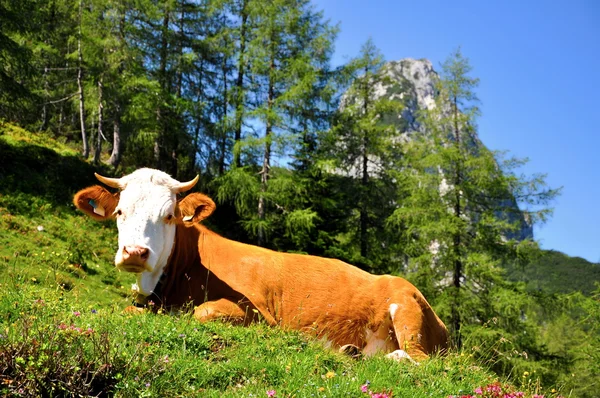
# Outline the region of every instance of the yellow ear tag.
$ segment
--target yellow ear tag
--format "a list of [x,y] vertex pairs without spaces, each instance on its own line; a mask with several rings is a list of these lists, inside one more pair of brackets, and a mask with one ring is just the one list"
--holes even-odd
[[102,206],[98,204],[92,199],[90,199],[89,202],[90,206],[93,208],[93,212],[103,217],[105,216],[105,210]]

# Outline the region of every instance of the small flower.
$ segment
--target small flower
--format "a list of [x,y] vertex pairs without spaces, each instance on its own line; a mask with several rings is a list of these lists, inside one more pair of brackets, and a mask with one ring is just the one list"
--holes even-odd
[[95,309],[91,309],[91,313],[94,314],[98,313],[97,312],[97,310]]
[[276,391],[274,390],[269,390],[266,393],[268,398],[269,397],[275,397],[276,395]]
[[481,387],[478,387],[474,389],[474,393],[477,394],[482,395],[483,393],[483,391]]
[[329,379],[333,378],[334,376],[335,378],[335,372],[331,371],[330,371],[326,373],[325,377]]
[[320,392],[324,392],[325,390],[325,388],[323,387],[319,387],[318,390]]
[[181,338],[184,338],[185,336],[185,334],[179,334],[180,339]]
[[144,385],[148,388],[149,388],[151,384],[148,382]]
[[368,391],[368,386],[369,388],[368,384],[365,384],[361,386],[361,390],[363,393],[367,393]]
[[82,314],[78,311],[73,311],[73,315],[78,317],[79,316]]

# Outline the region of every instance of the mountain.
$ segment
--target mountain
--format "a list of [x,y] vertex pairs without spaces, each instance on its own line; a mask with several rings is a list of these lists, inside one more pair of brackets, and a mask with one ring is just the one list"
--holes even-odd
[[[383,123],[395,125],[397,133],[397,140],[401,142],[410,140],[413,135],[417,132],[427,133],[424,128],[419,122],[419,114],[422,110],[431,109],[435,106],[435,102],[438,92],[436,85],[439,78],[430,61],[426,59],[416,59],[407,58],[385,63],[381,69],[380,73],[384,78],[375,85],[373,101],[383,98],[400,102],[404,105],[400,114],[384,115],[382,119]],[[518,222],[521,227],[516,231],[507,231],[505,235],[509,239],[513,238],[523,240],[533,238],[533,228],[521,211],[517,210],[506,213],[498,213],[497,216],[502,219],[508,218],[511,223]],[[356,100],[350,95],[343,95],[341,102],[341,109]],[[509,207],[518,208],[516,201],[512,198],[508,204],[503,202],[501,207]],[[473,146],[486,147],[476,136],[472,141]],[[376,166],[371,166],[373,174],[377,174]],[[378,162],[372,160],[371,164],[376,165]]]

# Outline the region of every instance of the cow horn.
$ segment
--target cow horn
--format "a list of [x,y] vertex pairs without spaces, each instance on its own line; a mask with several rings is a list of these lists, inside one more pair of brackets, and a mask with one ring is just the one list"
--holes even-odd
[[176,193],[180,193],[185,192],[189,190],[195,186],[199,179],[199,175],[197,175],[194,179],[187,182],[180,183],[173,188],[173,192]]
[[102,176],[97,173],[94,173],[96,178],[101,182],[112,188],[122,188],[122,185],[119,178],[111,178]]

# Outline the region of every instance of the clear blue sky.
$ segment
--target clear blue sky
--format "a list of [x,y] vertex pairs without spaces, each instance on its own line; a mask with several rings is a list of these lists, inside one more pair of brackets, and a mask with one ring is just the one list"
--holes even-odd
[[467,1],[427,0],[313,0],[316,9],[324,11],[325,18],[340,25],[341,30],[337,39],[334,64],[339,64],[358,54],[362,44],[370,37],[388,61],[409,57],[430,59],[437,70],[450,53],[460,46],[464,56],[469,58],[473,67],[472,76],[481,78],[478,94],[483,114],[479,121],[479,135],[486,146],[493,150],[506,150],[514,156],[530,158],[529,164],[521,170],[525,173],[548,173],[547,181],[551,187],[563,187],[562,195],[553,203],[554,216],[546,223],[533,231],[543,248],[556,250],[595,262],[600,261],[600,0],[543,1],[523,0],[496,1],[478,0]]

